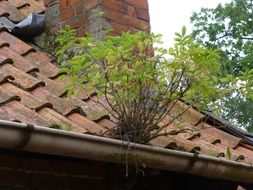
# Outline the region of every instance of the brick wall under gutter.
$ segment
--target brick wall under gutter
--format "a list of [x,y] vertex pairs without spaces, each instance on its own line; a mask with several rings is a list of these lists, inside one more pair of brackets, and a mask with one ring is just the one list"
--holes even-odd
[[65,157],[59,157],[40,154],[0,150],[0,189],[9,190],[123,190],[127,189],[140,190],[164,190],[197,189],[214,190],[218,189],[229,190],[236,190],[238,183],[222,180],[215,180],[194,176],[156,170],[147,169],[139,171],[137,176],[135,167],[129,167],[129,175],[126,179],[126,169],[125,165],[121,165],[102,162],[97,162],[89,160],[74,159]]

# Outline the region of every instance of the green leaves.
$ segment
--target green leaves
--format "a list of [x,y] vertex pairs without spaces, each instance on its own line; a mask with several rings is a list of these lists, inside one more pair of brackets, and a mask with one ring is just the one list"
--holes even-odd
[[183,109],[179,114],[171,113],[172,108],[179,101],[184,100],[197,107],[204,108],[208,105],[215,104],[215,100],[223,95],[223,92],[217,88],[218,80],[216,76],[220,74],[220,65],[218,61],[219,56],[217,51],[204,48],[194,42],[191,35],[187,35],[185,26],[180,33],[176,33],[176,42],[174,46],[168,50],[160,47],[154,47],[153,44],[157,43],[161,43],[161,36],[147,33],[142,31],[134,34],[129,32],[124,33],[120,36],[106,36],[105,41],[97,41],[90,35],[80,38],[75,38],[72,30],[68,29],[62,32],[58,39],[62,46],[58,53],[59,62],[62,62],[62,71],[68,74],[72,82],[67,87],[72,94],[82,89],[86,91],[97,91],[102,106],[108,110],[112,116],[118,120],[118,124],[114,135],[134,142],[145,143],[158,136],[165,135],[164,130],[171,122],[161,124],[164,119],[170,115],[173,121],[177,119],[187,108]]
[[215,9],[202,8],[199,12],[192,14],[191,21],[193,24],[193,31],[195,40],[201,44],[208,48],[217,48],[220,50],[221,54],[220,60],[222,72],[219,76],[220,84],[219,86],[228,86],[232,88],[236,91],[232,97],[226,97],[226,100],[221,100],[222,107],[224,108],[222,112],[226,119],[228,119],[244,129],[248,127],[253,128],[252,114],[245,113],[252,108],[246,108],[247,106],[252,106],[253,99],[252,92],[253,84],[252,79],[250,72],[253,68],[253,32],[252,23],[253,25],[252,14],[253,8],[251,0],[233,0],[223,5],[219,4]]
[[186,33],[186,27],[184,25],[182,28],[182,37],[185,37]]

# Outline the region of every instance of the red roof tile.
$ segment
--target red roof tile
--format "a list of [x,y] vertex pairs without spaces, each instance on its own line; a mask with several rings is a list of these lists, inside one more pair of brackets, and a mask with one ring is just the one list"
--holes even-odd
[[43,6],[41,6],[41,4],[33,0],[27,0],[23,1],[17,0],[13,0],[11,1],[13,6],[17,7],[20,11],[22,13],[27,16],[28,15],[32,12],[41,13],[43,13],[45,11],[45,7]]
[[73,122],[77,124],[77,125],[82,127],[86,129],[90,134],[101,134],[106,132],[106,128],[105,128],[98,124],[88,119],[77,113],[74,113],[70,115],[69,114],[68,119],[69,119]]
[[78,111],[78,107],[74,105],[73,104],[69,99],[61,98],[51,93],[47,89],[43,87],[41,87],[34,89],[31,93],[36,97],[39,99],[40,99],[53,105],[53,108],[63,115],[65,116],[70,114],[74,112],[80,112],[82,111]]
[[50,78],[54,78],[59,75],[59,68],[51,63],[50,61],[51,61],[47,56],[46,54],[36,51],[38,52],[32,52],[23,56],[27,61],[31,63],[38,68],[41,74],[46,77]]
[[62,97],[65,93],[66,95],[66,89],[64,85],[68,83],[66,83],[64,84],[63,82],[55,80],[53,80],[49,78],[44,76],[40,73],[36,73],[36,78],[46,83],[47,85],[45,87],[50,93],[56,96]]
[[0,105],[4,105],[14,100],[20,101],[21,99],[18,95],[9,91],[1,86],[0,87]]
[[14,6],[8,1],[0,1],[0,16],[6,16],[12,21],[17,22],[23,20],[26,16],[22,13]]
[[219,139],[221,144],[223,144],[228,147],[234,148],[237,147],[241,140],[241,139],[227,133],[221,130],[217,130],[217,129],[205,123],[201,123],[196,126],[199,127],[201,129],[200,132],[202,139],[208,141],[209,143],[213,143],[214,142],[218,139]]
[[[45,119],[49,122],[51,127],[57,126],[57,128],[65,130],[73,131],[78,132],[84,133],[88,130],[81,126],[80,126],[76,124],[69,119],[60,114],[52,109],[48,108],[43,108],[42,110],[38,111],[39,115]],[[43,126],[42,124],[39,125]]]
[[2,84],[0,88],[2,88],[1,91],[1,93],[3,89],[10,93],[12,93],[12,95],[15,95],[20,98],[22,104],[29,108],[33,110],[38,111],[43,108],[45,107],[49,107],[52,108],[53,106],[52,104],[48,102],[38,98],[34,96],[30,93],[21,89],[10,83],[5,82],[7,83]]
[[6,57],[5,55],[1,54],[0,55],[0,65],[2,65],[6,63],[12,63],[13,62],[8,56]]
[[[60,73],[58,67],[51,61],[53,61],[46,53],[39,49],[35,49],[27,43],[7,32],[0,22],[0,119],[12,121],[16,121],[48,127],[98,135],[104,134],[109,135],[112,130],[116,127],[115,121],[110,118],[104,107],[97,102],[95,94],[89,94],[82,90],[76,95],[71,97],[65,97],[66,91],[64,84],[69,81],[68,77]],[[189,108],[178,120],[168,126],[164,131],[171,135],[158,137],[149,142],[152,146],[156,146],[184,151],[193,152],[210,156],[221,157],[247,163],[253,163],[253,147],[247,144],[241,139],[231,134],[226,133],[221,128],[217,128],[212,125],[208,125],[205,120],[206,116],[193,108]],[[0,17],[5,16],[13,21],[20,21],[33,11],[38,12],[42,12],[46,9],[43,4],[43,0],[0,0]],[[175,116],[188,105],[178,101],[172,111]],[[163,125],[171,121],[169,115],[159,126]],[[228,158],[227,151],[229,147],[232,156]]]
[[35,89],[40,86],[45,86],[45,83],[42,81],[35,78],[29,74],[26,73],[20,70],[14,66],[10,64],[5,64],[1,66],[0,67],[0,81],[9,76],[13,77],[15,79],[10,81],[12,82],[12,83],[26,90],[31,90]]
[[6,16],[12,21],[17,22],[22,20],[26,17],[32,12],[34,12],[41,13],[45,11],[45,8],[42,1],[28,0],[10,0],[8,1],[0,1],[0,16]]
[[1,109],[4,111],[11,117],[18,121],[35,125],[45,126],[46,127],[50,127],[52,124],[45,118],[44,118],[37,113],[17,101],[13,101],[9,103],[4,105],[5,106],[1,106]]
[[177,116],[186,110],[188,110],[185,113],[180,116],[180,119],[183,121],[187,121],[189,123],[194,125],[200,122],[205,116],[203,114],[192,108],[180,101],[177,101],[175,105],[175,107],[174,105],[171,112],[172,112],[174,116]]
[[0,112],[1,118],[2,120],[13,121],[18,121],[16,120],[10,115],[1,108],[0,107]]
[[108,119],[102,119],[96,122],[98,123],[98,124],[104,128],[110,131],[111,130],[113,130],[116,126],[116,124],[110,120]]
[[20,70],[24,71],[25,72],[38,71],[38,69],[35,64],[33,64],[28,60],[22,57],[17,53],[9,48],[10,47],[4,46],[0,48],[0,55],[4,56],[4,57],[9,59],[7,60],[5,60],[4,63],[10,62],[8,63],[13,63],[15,67],[16,67]]
[[[5,31],[1,31],[0,34],[0,39],[6,43],[8,43],[10,49],[14,51],[20,55],[23,55],[31,51],[35,51],[31,46],[21,40],[17,38]],[[4,2],[2,1],[0,1],[0,2]]]
[[106,110],[98,103],[94,102],[93,100],[89,99],[87,101],[83,101],[80,99],[72,98],[73,102],[73,104],[79,107],[84,111],[87,116],[87,118],[93,121],[97,121],[104,118],[109,118],[109,117]]

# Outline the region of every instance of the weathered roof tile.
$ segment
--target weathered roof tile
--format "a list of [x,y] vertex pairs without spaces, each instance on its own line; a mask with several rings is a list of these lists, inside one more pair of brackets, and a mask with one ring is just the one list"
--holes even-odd
[[[0,90],[5,89],[10,93],[14,94],[18,96],[22,104],[28,107],[33,110],[37,111],[45,107],[53,107],[52,104],[48,103],[48,102],[38,98],[34,96],[28,92],[21,89],[17,87],[10,83],[5,83],[1,85]],[[1,90],[0,92],[1,95]]]
[[159,146],[165,148],[170,148],[175,149],[182,150],[190,152],[197,152],[201,151],[200,146],[200,145],[191,142],[191,141],[183,139],[183,138],[172,136],[160,136],[150,141],[151,144],[157,146]]
[[37,112],[40,114],[41,118],[42,117],[48,121],[49,123],[50,121],[50,127],[54,127],[59,129],[72,131],[84,133],[87,131],[85,128],[74,123],[70,120],[62,115],[53,110],[49,108],[44,108]]
[[48,127],[51,125],[50,122],[35,112],[31,110],[19,102],[17,101],[13,101],[1,107],[1,109],[8,113],[8,115],[9,115],[16,120],[20,121],[24,123],[28,123],[30,124],[43,126]]
[[163,148],[176,147],[177,145],[174,141],[170,139],[165,136],[160,136],[156,138],[151,140],[149,143],[152,145],[161,147]]
[[108,119],[102,119],[96,122],[98,123],[98,124],[104,128],[108,130],[112,130],[115,129],[116,125],[117,124]]
[[1,61],[1,56],[8,57],[8,58],[9,59],[5,60],[5,64],[6,63],[10,62],[10,59],[12,63],[13,61],[14,66],[18,68],[20,70],[26,72],[38,71],[38,68],[28,60],[25,59],[17,53],[12,50],[9,48],[5,46],[0,48],[0,63]]
[[4,88],[0,86],[0,106],[2,106],[12,101],[17,100],[15,101],[19,101],[21,100],[19,96],[16,94],[11,92]]
[[77,113],[74,113],[70,115],[69,114],[68,119],[69,119],[73,122],[77,124],[77,125],[82,127],[86,129],[90,134],[96,134],[98,135],[106,132],[106,129],[94,122]]
[[34,65],[35,67],[39,68],[41,74],[45,76],[45,77],[52,78],[57,77],[55,76],[59,75],[59,68],[50,62],[50,59],[44,54],[41,52],[38,51],[34,52],[30,52],[27,54],[23,56],[28,61]]
[[17,121],[17,119],[15,119],[1,108],[0,109],[0,119],[2,120],[13,121]]
[[57,81],[51,79],[46,77],[39,73],[36,73],[36,78],[46,83],[46,84],[45,88],[53,95],[60,97],[65,94],[66,94],[67,91],[63,82]]
[[45,11],[45,7],[43,6],[37,2],[33,0],[29,0],[23,1],[23,3],[20,2],[20,0],[10,0],[14,3],[12,4],[17,7],[20,11],[22,13],[27,16],[32,12],[41,13]]
[[98,104],[100,103],[95,102],[92,100],[91,99],[84,102],[84,101],[74,98],[76,99],[71,99],[73,102],[73,104],[79,107],[84,111],[87,116],[87,118],[93,121],[97,121],[104,118],[109,118],[108,112],[100,105]]
[[190,106],[180,101],[178,101],[174,103],[171,104],[174,104],[171,111],[171,115],[175,117],[181,116],[178,118],[181,119],[181,120],[189,123],[193,125],[194,125],[200,122],[205,116],[201,113],[196,110]]
[[[35,51],[31,46],[26,43],[22,41],[16,37],[12,35],[5,31],[0,31],[0,39],[8,43],[10,47],[10,49],[11,49],[17,53],[21,55],[23,55],[31,51]],[[0,1],[0,2],[4,2],[2,1]]]
[[0,65],[2,65],[8,63],[13,63],[12,59],[11,58],[7,56],[8,57],[4,56],[6,55],[0,54]]
[[241,139],[227,133],[221,130],[218,130],[212,126],[209,125],[205,123],[201,123],[196,126],[199,127],[200,131],[200,134],[202,139],[207,141],[208,139],[210,143],[211,143],[217,139],[221,139],[221,144],[227,145],[225,146],[234,148],[237,147],[241,140]]
[[245,159],[247,159],[247,158],[251,160],[253,164],[253,151],[250,150],[242,146],[239,146],[235,148],[236,151],[241,153],[241,154],[245,156]]
[[203,140],[199,138],[195,138],[190,141],[190,142],[200,146],[201,151],[200,149],[200,153],[210,156],[219,157],[225,157],[225,151],[227,151],[223,149],[218,147]]
[[77,113],[75,112],[81,113],[81,111],[77,106],[73,105],[73,104],[70,100],[62,98],[59,97],[52,94],[43,87],[41,87],[34,89],[32,92],[33,95],[38,98],[42,100],[52,104],[55,109],[60,113],[65,116],[70,114],[73,113]]
[[28,4],[28,0],[23,1],[17,0],[9,0],[9,2],[8,0],[9,4],[13,5],[14,7],[18,8],[22,7],[26,5],[30,5]]
[[19,86],[24,89],[28,90],[32,90],[39,86],[45,86],[45,83],[35,78],[28,74],[21,71],[10,64],[5,64],[1,66],[0,67],[0,81],[1,81],[6,78],[8,78],[8,76],[11,76],[15,79],[10,81],[11,82],[18,86]]
[[23,20],[25,17],[25,15],[20,12],[17,8],[9,3],[9,1],[0,1],[0,16],[6,16],[12,21],[17,22]]

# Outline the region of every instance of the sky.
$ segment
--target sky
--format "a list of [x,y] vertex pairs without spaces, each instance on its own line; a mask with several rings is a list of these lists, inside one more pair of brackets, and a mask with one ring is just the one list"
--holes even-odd
[[151,29],[154,33],[158,33],[163,35],[163,39],[165,47],[169,47],[173,45],[174,33],[181,31],[182,26],[186,26],[189,33],[191,32],[191,28],[190,19],[192,12],[197,11],[202,7],[214,8],[220,3],[224,4],[225,3],[230,2],[230,0],[148,0],[149,4],[151,23]]

